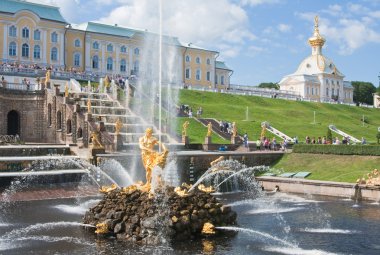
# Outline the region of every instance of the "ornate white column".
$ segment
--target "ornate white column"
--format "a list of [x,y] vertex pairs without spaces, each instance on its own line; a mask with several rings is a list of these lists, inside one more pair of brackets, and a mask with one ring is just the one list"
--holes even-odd
[[47,48],[47,30],[41,30],[42,36],[43,40],[42,38],[43,43],[41,49],[42,58],[44,66],[45,65],[47,65],[47,56],[51,56],[50,55]]
[[7,39],[8,31],[8,25],[6,23],[2,23],[4,24],[4,28],[3,43],[3,50],[2,59],[7,60],[8,58],[8,43]]
[[91,37],[90,35],[86,35],[85,41],[86,40],[84,57],[85,61],[85,65],[84,69],[87,71],[90,71],[92,67],[91,64],[91,57],[90,53],[91,45]]
[[106,43],[107,42],[103,41],[101,43],[102,56],[101,61],[101,67],[100,69],[102,73],[105,73],[106,71],[106,56],[105,51],[106,47]]
[[65,53],[64,48],[64,39],[65,41],[64,34],[62,33],[59,34],[60,40],[59,39],[60,47],[60,52],[59,56],[60,54],[59,62],[60,66],[64,66]]

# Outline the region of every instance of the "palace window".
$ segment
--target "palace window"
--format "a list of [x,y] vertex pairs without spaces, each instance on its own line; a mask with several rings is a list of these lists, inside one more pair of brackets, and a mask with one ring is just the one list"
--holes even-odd
[[210,75],[211,75],[210,71],[207,71],[206,76],[207,81],[210,81]]
[[96,56],[93,56],[92,61],[92,68],[94,69],[98,69],[99,67],[99,60],[98,56],[94,55]]
[[12,37],[16,37],[17,35],[17,28],[16,27],[12,25],[9,29],[9,36]]
[[78,39],[76,39],[74,45],[76,47],[80,47],[80,40]]
[[186,63],[187,62],[190,62],[190,56],[188,54],[185,58]]
[[201,71],[202,70],[198,69],[196,71],[196,80],[201,80]]
[[215,84],[218,84],[218,77],[219,76],[215,75]]
[[334,88],[332,88],[332,92],[331,93],[333,97],[334,95]]
[[36,59],[40,59],[40,46],[39,45],[35,45],[34,48],[33,57]]
[[22,45],[22,57],[29,57],[29,45],[25,43],[25,44]]
[[210,65],[210,59],[208,58],[206,62],[207,62],[207,65]]
[[29,29],[25,27],[22,29],[22,37],[25,38],[29,38]]
[[95,50],[99,49],[99,43],[95,41],[93,44],[93,49],[97,49]]
[[75,54],[74,55],[74,66],[79,67],[80,65],[80,55],[81,54],[77,53]]
[[190,70],[188,67],[185,72],[185,77],[186,79],[190,79]]
[[16,47],[17,47],[15,42],[11,42],[9,45],[9,56],[16,56]]
[[140,53],[140,52],[139,48],[135,48],[134,50],[134,54],[137,55],[141,54]]
[[196,57],[196,63],[199,64],[200,64],[200,58],[198,57]]
[[124,59],[122,59],[120,63],[120,71],[122,72],[126,72],[126,60]]
[[39,41],[41,36],[41,33],[38,29],[34,31],[34,40]]
[[107,71],[112,71],[113,69],[113,60],[110,56],[107,60]]
[[121,46],[120,50],[122,53],[126,53],[127,51],[127,50],[126,46]]
[[225,81],[224,83],[224,76],[221,76],[221,85],[224,85]]
[[134,69],[133,70],[135,74],[138,74],[139,72],[139,62],[137,59],[134,63]]
[[314,88],[312,87],[311,91],[312,93],[310,94],[314,95]]
[[57,61],[58,59],[58,51],[56,47],[53,47],[51,50],[51,60],[53,61]]
[[109,52],[113,52],[113,45],[112,44],[108,44],[107,47],[107,51]]
[[329,96],[329,88],[326,88],[326,96]]
[[51,42],[56,43],[58,42],[58,34],[55,32],[54,31],[51,35]]

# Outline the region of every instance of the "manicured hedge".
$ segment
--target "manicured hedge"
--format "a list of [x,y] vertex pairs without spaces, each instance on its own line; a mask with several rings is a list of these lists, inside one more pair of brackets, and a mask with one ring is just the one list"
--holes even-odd
[[295,144],[293,147],[293,153],[304,153],[325,154],[348,155],[363,155],[376,156],[380,156],[380,146],[376,145],[331,145],[311,144]]

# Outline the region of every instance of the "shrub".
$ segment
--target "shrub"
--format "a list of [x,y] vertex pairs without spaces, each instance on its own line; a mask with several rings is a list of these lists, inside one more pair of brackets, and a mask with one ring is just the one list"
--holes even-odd
[[293,147],[293,153],[303,153],[324,154],[347,155],[363,155],[376,156],[380,156],[380,146],[376,145],[331,145],[311,144],[295,144]]

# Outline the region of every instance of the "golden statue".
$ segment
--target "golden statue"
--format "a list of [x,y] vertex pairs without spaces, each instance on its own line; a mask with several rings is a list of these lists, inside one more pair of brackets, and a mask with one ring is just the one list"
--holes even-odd
[[45,84],[49,83],[50,82],[51,70],[47,70],[46,73],[45,80]]
[[95,149],[103,149],[104,147],[101,142],[100,139],[100,132],[98,131],[92,131],[91,134],[92,148]]
[[66,83],[65,88],[65,97],[68,97],[69,96],[69,92],[68,83]]
[[207,134],[206,136],[209,137],[212,135],[212,124],[210,121],[207,126],[208,129]]
[[87,101],[87,113],[91,113],[91,102],[89,98]]
[[366,181],[364,177],[360,179],[360,177],[357,181],[358,184],[364,184],[368,186],[380,186],[380,174],[379,170],[375,169],[373,171],[367,174],[368,179]]
[[104,193],[108,193],[118,188],[119,187],[115,184],[110,185],[112,186],[102,186],[99,190],[99,192]]
[[266,130],[266,126],[262,126],[261,136],[260,134],[260,136],[262,140],[265,136]]
[[[155,166],[159,166],[163,169],[165,167],[168,151],[164,145],[164,144],[159,142],[156,138],[152,136],[153,132],[152,128],[146,128],[145,135],[139,138],[139,146],[141,150],[141,154],[144,167],[146,171],[146,183],[145,185],[148,190],[150,190],[150,187],[152,175],[152,171]],[[162,148],[164,152],[159,153],[154,150],[154,147],[156,144]]]
[[199,186],[198,184],[198,189],[203,192],[208,193],[210,193],[215,192],[215,188],[214,190],[213,186],[206,187],[204,184],[200,184]]
[[186,121],[183,123],[182,136],[187,136],[187,129],[189,125],[189,121]]
[[235,122],[233,122],[232,127],[232,136],[235,137],[237,136],[237,126]]
[[120,133],[121,128],[122,130],[123,124],[124,123],[122,123],[120,118],[118,118],[115,124],[115,131],[116,135],[119,135]]
[[96,226],[96,228],[95,233],[98,234],[105,234],[109,232],[108,228],[108,224],[105,222],[101,223],[98,223]]
[[110,80],[108,76],[106,75],[104,79],[104,83],[106,88],[109,88],[110,86]]
[[210,235],[217,233],[215,231],[215,227],[212,223],[208,222],[206,222],[203,226],[201,233],[203,234]]

